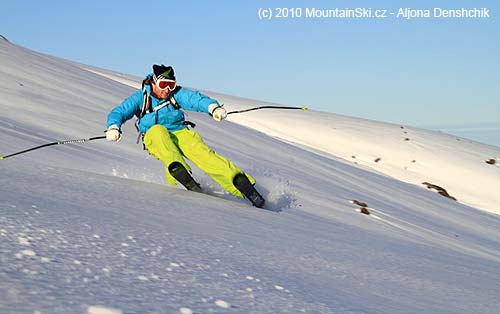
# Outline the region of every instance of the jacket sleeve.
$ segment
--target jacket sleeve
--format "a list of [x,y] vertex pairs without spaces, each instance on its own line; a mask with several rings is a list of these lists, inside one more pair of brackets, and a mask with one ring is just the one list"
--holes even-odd
[[183,87],[174,95],[176,100],[182,108],[188,110],[208,113],[208,106],[211,104],[219,104],[217,100],[211,98],[203,94],[198,91],[194,91]]
[[139,114],[142,107],[143,96],[142,95],[142,90],[138,90],[133,94],[129,97],[125,99],[122,103],[113,109],[111,111],[108,115],[107,120],[107,128],[112,125],[116,125],[119,127],[134,116]]

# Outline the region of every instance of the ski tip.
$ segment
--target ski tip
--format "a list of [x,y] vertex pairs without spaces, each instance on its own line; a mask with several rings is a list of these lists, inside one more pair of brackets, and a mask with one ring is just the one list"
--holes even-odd
[[0,156],[0,160],[3,160],[5,158],[2,156]]
[[303,106],[302,105],[301,110],[305,111],[309,109],[307,108],[309,107]]

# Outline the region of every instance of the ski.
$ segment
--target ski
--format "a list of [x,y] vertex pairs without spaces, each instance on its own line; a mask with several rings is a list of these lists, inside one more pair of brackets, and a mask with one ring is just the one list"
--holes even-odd
[[[237,174],[233,180],[233,183],[238,190],[251,202],[253,206],[260,208],[264,207],[265,202],[264,198],[260,195],[253,185],[244,174]],[[169,172],[178,182],[184,186],[187,190],[195,192],[202,192],[200,185],[196,182],[189,172],[181,163],[177,162],[173,162],[169,167]]]
[[177,162],[173,162],[173,163],[169,165],[169,172],[178,182],[184,186],[187,190],[197,192],[202,192],[202,190],[200,186],[194,179],[184,166],[181,163]]
[[264,198],[260,195],[253,185],[249,180],[244,174],[238,174],[233,178],[233,183],[238,190],[251,202],[254,207],[263,208],[265,202]]

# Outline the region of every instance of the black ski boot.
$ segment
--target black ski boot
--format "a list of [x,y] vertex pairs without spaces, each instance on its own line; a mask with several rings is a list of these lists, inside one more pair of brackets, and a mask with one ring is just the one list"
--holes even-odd
[[245,174],[241,173],[234,176],[233,183],[238,190],[251,202],[254,207],[263,208],[265,202],[264,198],[260,195],[252,184],[246,176]]
[[189,191],[200,192],[202,191],[200,186],[186,169],[180,162],[174,162],[169,165],[168,169],[170,174]]

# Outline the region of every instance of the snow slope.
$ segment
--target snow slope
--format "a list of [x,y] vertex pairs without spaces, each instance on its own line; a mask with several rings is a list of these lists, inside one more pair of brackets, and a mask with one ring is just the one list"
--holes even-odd
[[[282,210],[281,214],[252,208],[246,202],[227,195],[199,170],[193,172],[209,195],[192,193],[165,185],[162,165],[136,145],[132,122],[124,126],[124,140],[118,144],[99,141],[78,145],[58,145],[0,161],[0,313],[395,313],[499,313],[500,217],[451,200],[419,186],[421,179],[445,188],[459,200],[495,212],[498,164],[488,165],[481,159],[498,158],[498,149],[432,132],[317,112],[259,112],[231,115],[229,120],[218,124],[204,114],[188,113],[207,143],[255,177],[269,207]],[[0,40],[0,153],[4,155],[55,140],[102,135],[107,112],[131,92],[134,78],[45,55]],[[220,94],[229,111],[261,103]],[[474,187],[459,189],[467,179],[494,185],[478,195]],[[458,164],[476,169],[470,173],[446,173]],[[366,202],[371,215],[363,215],[352,201]],[[452,160],[442,158],[455,152]]]
[[[500,164],[500,147],[488,145],[436,131],[432,131],[408,126],[390,124],[310,110],[304,113],[286,110],[270,110],[228,115],[228,121],[243,125],[288,142],[300,145],[331,156],[337,157],[372,170],[382,173],[402,181],[425,187],[422,183],[427,182],[441,187],[460,202],[494,213],[500,214]],[[264,105],[275,105],[264,102],[260,102],[206,91],[204,92],[224,103],[228,111],[239,110]],[[140,78],[127,77],[97,70],[93,72],[135,88],[140,88]],[[485,162],[494,159],[496,166]]]

